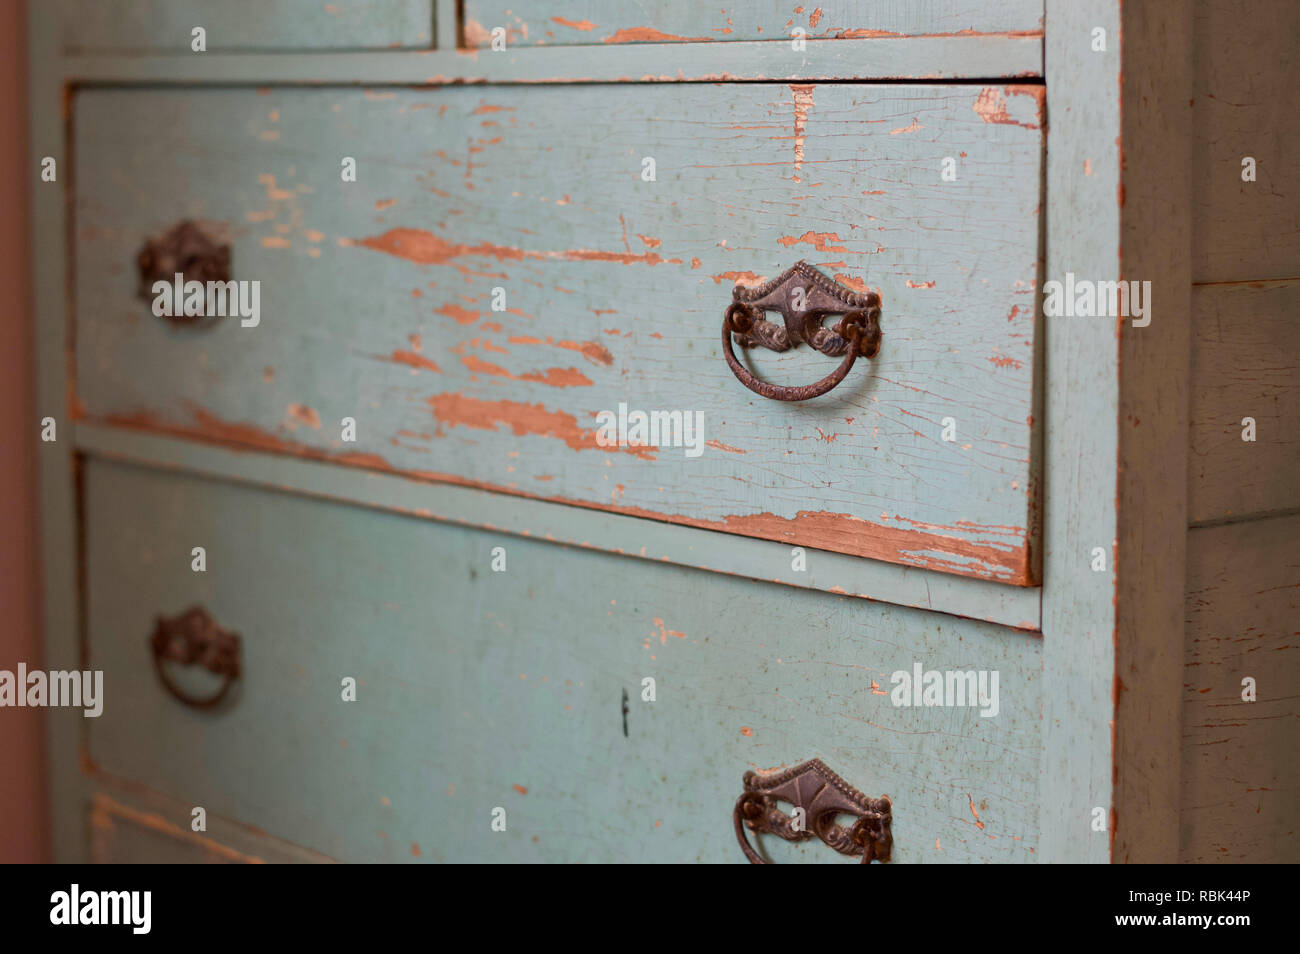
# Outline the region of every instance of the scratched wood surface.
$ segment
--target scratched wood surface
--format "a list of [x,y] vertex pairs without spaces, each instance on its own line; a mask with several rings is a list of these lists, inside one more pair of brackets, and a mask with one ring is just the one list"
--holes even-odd
[[213,3],[200,0],[56,0],[61,47],[66,52],[126,52],[150,50],[190,54],[193,28],[205,28],[207,51],[255,49],[352,49],[431,46],[433,33],[433,0],[279,0],[222,0]]
[[[1116,471],[1118,522],[1110,555],[1115,579],[1114,671],[1110,675],[1115,717],[1109,725],[1114,776],[1109,829],[1111,861],[1127,863],[1175,863],[1178,856],[1179,731],[1178,706],[1183,673],[1185,568],[1190,370],[1193,332],[1190,259],[1193,223],[1188,198],[1192,188],[1192,12],[1182,0],[1155,0],[1149,3],[1121,3],[1122,57],[1119,91],[1122,103],[1142,105],[1121,111],[1119,204],[1121,215],[1119,278],[1147,280],[1160,291],[1159,314],[1145,327],[1121,320],[1112,327],[1119,340],[1118,457]],[[1092,573],[1079,562],[1076,573]]]
[[504,28],[509,45],[569,45],[788,39],[797,27],[809,37],[851,38],[967,34],[1042,34],[1043,0],[890,0],[865,4],[848,0],[805,3],[794,0],[756,0],[726,7],[675,0],[478,0],[464,0],[464,41],[470,47],[490,46],[493,28]]
[[[1035,581],[1032,430],[1041,143],[1039,86],[735,86],[450,90],[88,91],[77,97],[77,395],[84,417],[357,464],[1019,584]],[[860,363],[842,389],[800,406],[755,397],[734,379],[719,354],[720,321],[734,282],[774,276],[804,257],[849,285],[881,289],[885,343],[876,361]],[[136,296],[135,254],[145,240],[190,216],[232,241],[235,279],[261,280],[262,324],[249,329],[228,318],[203,328],[171,329]],[[697,459],[677,447],[598,447],[595,412],[628,407],[703,412],[707,445]],[[824,377],[834,361],[807,349],[752,357],[758,374],[785,384]],[[340,182],[340,156],[358,159],[358,182]],[[358,441],[341,443],[339,421],[356,418]],[[940,181],[943,158],[956,160],[957,181]],[[657,181],[641,181],[645,155],[656,159]],[[506,311],[490,310],[494,287],[504,289]],[[956,426],[955,442],[941,440],[946,417]]]
[[[1111,859],[1109,832],[1093,830],[1095,809],[1111,810],[1114,787],[1111,726],[1115,715],[1116,568],[1112,549],[1104,572],[1094,572],[1090,564],[1095,546],[1109,549],[1118,536],[1117,475],[1120,380],[1119,342],[1113,321],[1050,318],[1044,330],[1045,424],[1043,436],[1047,498],[1044,532],[1044,578],[1042,616],[1044,672],[1041,819],[1043,861],[1105,863]],[[1121,91],[1119,59],[1092,54],[1087,39],[1098,26],[1112,39],[1120,32],[1120,0],[1048,0],[1045,48],[1049,115],[1053,117],[1047,164],[1048,239],[1045,275],[1060,280],[1067,271],[1110,279],[1119,275]]]
[[[1193,530],[1189,533],[1183,704],[1180,861],[1189,862],[1295,863],[1300,860],[1300,728],[1300,646],[1296,641],[1300,609],[1300,517],[1288,516]],[[1256,680],[1256,702],[1243,701],[1243,678]]]
[[[1300,281],[1271,281],[1196,286],[1193,291],[1195,334],[1192,356],[1189,494],[1190,518],[1194,524],[1300,509]],[[1255,441],[1243,441],[1244,417],[1255,420]]]
[[[1042,665],[1039,638],[993,625],[514,538],[290,495],[91,459],[86,471],[89,664],[104,671],[105,711],[88,725],[91,769],[265,830],[275,837],[343,861],[742,861],[729,818],[744,773],[821,757],[854,785],[893,798],[897,862],[1035,860]],[[244,675],[231,707],[212,714],[183,708],[157,684],[146,645],[157,613],[177,613],[195,602],[242,635]],[[982,719],[973,708],[893,707],[890,674],[918,662],[926,669],[999,670],[999,713]],[[207,547],[207,572],[190,571],[190,547]],[[357,701],[340,701],[340,680],[357,678]],[[490,831],[491,811],[506,808],[507,832]],[[833,851],[809,846],[804,861],[837,860]],[[644,677],[656,679],[656,702],[640,701]],[[490,570],[496,546],[505,547],[506,571]]]
[[[1300,277],[1300,195],[1294,185],[1300,178],[1300,132],[1295,121],[1296,90],[1300,88],[1300,54],[1295,41],[1300,32],[1300,5],[1290,0],[1199,0],[1195,5],[1193,57],[1195,67],[1193,176],[1192,208],[1194,216],[1193,277],[1198,283]],[[1246,156],[1256,159],[1255,182],[1242,181],[1242,161]]]

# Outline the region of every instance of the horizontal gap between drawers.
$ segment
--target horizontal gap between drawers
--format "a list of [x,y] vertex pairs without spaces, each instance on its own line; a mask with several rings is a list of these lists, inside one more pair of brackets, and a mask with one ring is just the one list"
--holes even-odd
[[975,81],[1018,83],[1043,78],[1043,42],[1041,37],[893,37],[889,38],[811,40],[801,55],[770,41],[527,48],[499,53],[439,50],[369,52],[241,53],[62,56],[58,71],[67,83],[147,83],[403,85],[684,82]]
[[808,548],[806,572],[791,569],[791,544],[666,523],[649,519],[500,494],[475,488],[413,480],[398,476],[257,451],[239,450],[117,427],[80,422],[75,425],[75,445],[83,453],[322,498],[518,536],[578,546],[765,581],[988,621],[1032,632],[1040,631],[1041,588],[1009,585]]

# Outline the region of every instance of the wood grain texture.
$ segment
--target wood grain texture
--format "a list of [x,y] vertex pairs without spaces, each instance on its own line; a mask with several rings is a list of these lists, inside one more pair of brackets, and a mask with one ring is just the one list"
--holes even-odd
[[[1300,86],[1300,54],[1295,41],[1300,32],[1300,6],[1290,0],[1198,0],[1194,5],[1195,126],[1193,211],[1194,217],[1193,279],[1198,282],[1293,278],[1300,276],[1300,133],[1295,122],[1296,91]],[[1242,182],[1242,160],[1248,156],[1256,159],[1256,181]]]
[[[1035,582],[1032,425],[1041,145],[1040,87],[727,86],[690,87],[402,91],[311,90],[172,92],[87,91],[78,97],[77,394],[90,418],[328,459],[1018,584]],[[802,257],[848,284],[882,290],[883,352],[833,394],[805,405],[779,406],[744,391],[719,356],[718,331],[733,281],[774,276]],[[262,279],[262,325],[170,330],[135,297],[134,254],[144,241],[185,217],[201,219],[233,241],[235,278]],[[634,409],[703,411],[708,448],[696,459],[677,447],[598,447],[594,415],[623,403]],[[798,384],[826,375],[828,358],[805,349],[753,357],[758,374]],[[359,182],[339,182],[340,155],[360,161]],[[613,115],[613,127],[574,126],[573,116]],[[338,421],[357,418],[357,444],[340,443]],[[643,155],[656,158],[658,181],[640,181]],[[939,181],[946,156],[960,164],[956,182]],[[507,311],[489,310],[495,287],[506,289]],[[940,439],[945,417],[955,419],[957,441]]]
[[[1184,660],[1180,862],[1295,863],[1300,860],[1300,701],[1300,624],[1300,517],[1291,516],[1193,530],[1189,533]],[[1257,702],[1243,701],[1243,678],[1256,680]]]
[[1118,421],[1117,502],[1119,513],[1114,558],[1116,576],[1113,752],[1114,778],[1111,857],[1114,862],[1174,863],[1178,855],[1179,730],[1178,705],[1182,676],[1184,568],[1187,519],[1188,415],[1192,337],[1190,253],[1192,238],[1192,17],[1184,0],[1122,3],[1121,176],[1117,200],[1121,209],[1121,280],[1150,282],[1150,324],[1118,319],[1120,399]]
[[[1300,280],[1196,286],[1192,296],[1195,331],[1192,372],[1189,444],[1189,518],[1193,524],[1239,519],[1300,508]],[[1255,440],[1243,440],[1245,417],[1255,420]]]
[[[1113,319],[1048,318],[1045,329],[1045,490],[1043,618],[1045,683],[1043,715],[1041,861],[1105,863],[1110,859],[1109,830],[1093,830],[1096,808],[1107,815],[1112,807],[1115,638],[1115,565],[1119,382],[1118,339]],[[1101,27],[1113,42],[1120,28],[1119,0],[1048,0],[1045,55],[1051,140],[1047,158],[1047,278],[1059,280],[1069,271],[1105,280],[1119,277],[1120,60],[1090,52],[1090,32]],[[1104,571],[1092,571],[1093,551],[1100,546],[1108,557]]]
[[193,28],[205,28],[207,50],[275,50],[431,47],[433,28],[433,0],[273,0],[219,0],[55,0],[49,5],[57,8],[62,49],[71,54],[85,51],[123,53],[153,50],[190,54]]
[[[88,727],[93,770],[135,782],[344,861],[743,861],[729,821],[744,771],[821,757],[856,786],[894,799],[895,861],[1029,861],[1036,858],[1042,643],[1035,637],[987,624],[658,565],[281,494],[92,460],[87,473],[90,664],[104,670],[105,712]],[[228,709],[208,714],[183,708],[157,685],[146,646],[156,612],[174,613],[197,601],[242,635],[244,676]],[[926,669],[999,670],[999,713],[984,719],[972,708],[894,707],[889,676],[918,662]],[[207,573],[190,571],[190,547],[207,546]],[[357,702],[340,701],[340,680],[357,679]],[[507,810],[507,832],[490,830],[492,808]],[[840,858],[821,846],[806,846],[808,862]],[[656,679],[656,702],[640,701],[644,677]],[[496,546],[505,547],[506,571],[490,570]],[[626,735],[621,699],[629,695]]]
[[755,0],[725,8],[676,0],[536,0],[524,4],[514,0],[465,0],[464,43],[470,47],[489,47],[493,28],[504,28],[510,45],[569,45],[758,40],[787,40],[798,27],[810,38],[849,38],[941,35],[1025,34],[1042,36],[1043,0],[912,0],[865,4],[849,0],[803,3],[792,0]]
[[97,456],[384,509],[417,517],[480,527],[499,532],[596,549],[645,560],[672,563],[774,583],[807,588],[993,622],[1033,632],[1040,627],[1040,590],[804,548],[803,563],[795,565],[790,548],[777,542],[737,536],[602,511],[577,508],[443,483],[423,482],[290,456],[252,452],[139,431],[79,422],[74,433],[77,449]]

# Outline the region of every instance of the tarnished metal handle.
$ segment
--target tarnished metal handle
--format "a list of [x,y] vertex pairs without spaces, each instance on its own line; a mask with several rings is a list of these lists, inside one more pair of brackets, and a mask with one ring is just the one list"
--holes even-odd
[[[158,678],[169,693],[186,705],[195,708],[212,708],[222,701],[241,672],[240,654],[241,646],[239,635],[220,626],[204,608],[195,605],[178,616],[170,618],[159,616],[149,643]],[[167,661],[187,666],[198,665],[221,677],[223,681],[212,694],[202,697],[191,694],[176,684],[168,671]]]
[[[881,341],[879,296],[873,292],[856,292],[832,280],[802,260],[774,280],[754,288],[737,285],[733,290],[733,300],[724,314],[722,330],[723,354],[732,372],[750,391],[778,401],[802,401],[824,395],[843,381],[858,357],[873,357],[878,353]],[[738,361],[733,348],[733,336],[742,347],[762,347],[782,353],[803,342],[830,356],[845,355],[843,360],[832,374],[811,385],[797,386],[776,385],[759,380]],[[782,312],[784,328],[762,317],[768,309]],[[827,316],[843,315],[833,331],[822,325]]]
[[[737,839],[747,859],[754,864],[768,863],[750,844],[745,832],[774,834],[788,841],[802,841],[816,837],[841,854],[861,857],[862,863],[890,861],[892,851],[892,803],[888,797],[869,798],[850,785],[817,758],[780,772],[762,775],[749,771],[744,776],[745,790],[735,804],[733,818]],[[803,813],[792,817],[779,807],[778,802],[788,802]],[[837,817],[844,814],[856,816],[856,821],[848,828],[837,823]]]
[[[231,279],[231,248],[229,244],[221,244],[192,221],[183,220],[159,237],[147,241],[137,254],[136,263],[138,271],[138,296],[145,301],[153,301],[156,296],[154,290],[155,283],[162,281],[171,286],[180,274],[182,283],[196,281],[205,284],[212,282],[228,283]],[[202,316],[186,315],[182,309],[173,309],[171,314],[166,315],[166,320],[178,325],[195,324]]]

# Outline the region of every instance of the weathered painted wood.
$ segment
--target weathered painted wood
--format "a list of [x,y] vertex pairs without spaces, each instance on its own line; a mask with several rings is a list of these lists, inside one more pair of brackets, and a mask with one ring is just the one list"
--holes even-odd
[[[1043,619],[1044,691],[1040,861],[1104,863],[1110,859],[1109,831],[1093,831],[1094,812],[1111,810],[1113,769],[1110,724],[1114,717],[1115,560],[1119,382],[1118,343],[1113,319],[1046,318],[1045,323],[1045,487]],[[1101,280],[1118,278],[1120,210],[1116,201],[1120,182],[1119,141],[1121,126],[1118,39],[1120,8],[1118,0],[1051,0],[1047,3],[1045,53],[1051,143],[1047,158],[1047,279],[1061,280],[1067,271]],[[1111,39],[1110,55],[1091,53],[1089,39],[1098,27]],[[1093,550],[1100,546],[1106,553],[1105,571],[1092,571]]]
[[438,50],[447,51],[454,51],[459,47],[458,2],[435,1],[435,45]]
[[378,55],[362,53],[236,54],[182,54],[121,57],[88,55],[65,58],[62,65],[66,78],[91,83],[208,83],[226,85],[234,81],[262,84],[411,84],[415,85],[608,82],[612,83],[783,80],[803,82],[860,79],[953,79],[1042,76],[1042,40],[1036,37],[952,37],[809,40],[806,50],[771,58],[772,45],[762,41],[719,44],[642,44],[572,48],[510,48],[503,52],[427,51],[391,51]]
[[466,0],[464,7],[464,42],[468,47],[489,47],[495,27],[504,29],[508,45],[568,45],[759,40],[788,40],[798,28],[808,37],[831,38],[945,35],[1042,35],[1043,0],[919,0],[865,4],[851,0],[828,0],[805,4],[788,0],[755,0],[726,7],[675,0],[536,0],[524,4],[514,0]]
[[451,484],[413,481],[392,475],[335,466],[298,457],[256,453],[143,432],[81,422],[75,430],[76,447],[99,456],[243,482],[533,538],[576,545],[654,561],[668,562],[757,580],[826,591],[993,622],[1034,632],[1039,629],[1041,591],[806,548],[798,565],[785,545],[612,513],[519,498]]
[[[1031,452],[1041,139],[1039,87],[726,86],[690,87],[402,91],[315,90],[168,92],[86,91],[77,98],[77,394],[89,418],[350,463],[1018,584],[1036,581],[1034,469]],[[774,276],[804,257],[847,284],[882,290],[884,346],[844,387],[814,402],[788,406],[753,396],[734,379],[719,354],[719,328],[733,282]],[[203,220],[232,241],[235,278],[261,280],[262,324],[171,329],[136,297],[135,251],[183,217]],[[630,409],[703,412],[706,447],[694,458],[681,447],[599,447],[596,413]],[[825,376],[835,360],[805,349],[752,357],[758,374],[788,384]],[[617,111],[616,132],[573,124],[573,117]],[[339,182],[340,156],[358,158],[358,182]],[[342,418],[357,419],[357,443],[339,441]],[[656,160],[657,181],[642,181],[643,155]],[[956,182],[940,180],[946,156],[957,164]],[[499,287],[507,311],[490,310]],[[941,438],[950,418],[956,441]]]
[[[104,670],[105,710],[89,727],[89,757],[97,772],[131,780],[343,861],[742,861],[729,818],[744,772],[821,757],[858,787],[893,798],[896,861],[1027,861],[1036,858],[1042,666],[1040,639],[993,625],[642,562],[224,483],[91,460],[86,475],[90,665]],[[176,613],[195,602],[242,635],[243,678],[228,708],[211,713],[185,709],[157,684],[146,644],[157,613]],[[972,708],[895,707],[890,674],[919,662],[927,670],[998,670],[999,712],[984,719]],[[207,572],[191,572],[191,546],[207,547]],[[341,702],[342,678],[357,679],[357,701]],[[807,846],[806,861],[837,860],[833,851]],[[507,832],[491,831],[491,812],[506,808]],[[656,679],[656,702],[640,701],[645,677]],[[493,548],[504,547],[505,571],[492,571]]]
[[333,859],[272,838],[264,833],[210,814],[205,815],[206,831],[196,832],[192,830],[194,805],[161,796],[133,785],[130,795],[115,789],[99,789],[91,797],[87,821],[89,829],[91,859],[98,864],[239,864],[284,863],[297,864],[328,863]]
[[1190,250],[1192,245],[1192,16],[1183,0],[1122,4],[1122,102],[1131,106],[1122,110],[1119,205],[1121,210],[1120,279],[1149,283],[1150,323],[1119,319],[1119,391],[1117,487],[1118,522],[1114,551],[1116,581],[1113,752],[1114,778],[1111,855],[1115,862],[1172,863],[1178,860],[1179,725],[1178,702],[1181,693],[1187,500],[1189,383],[1192,331]]
[[[1291,516],[1195,530],[1189,532],[1185,654],[1184,661],[1180,862],[1295,863],[1300,860],[1300,707],[1300,648],[1295,637],[1300,613],[1300,517]],[[1256,702],[1244,701],[1243,679],[1255,680]]]
[[87,51],[125,53],[153,50],[191,53],[192,29],[203,27],[207,51],[242,50],[358,49],[432,46],[433,0],[243,0],[56,0],[62,50],[72,53]]
[[[1189,457],[1189,517],[1193,524],[1229,520],[1300,508],[1300,280],[1196,286],[1192,295],[1195,330],[1192,364]],[[1254,441],[1246,440],[1246,417],[1254,421]]]
[[[40,489],[43,667],[69,671],[80,668],[80,606],[75,467],[67,384],[70,322],[66,294],[72,271],[66,257],[67,182],[71,167],[71,144],[66,142],[63,92],[58,71],[58,38],[54,18],[35,12],[34,4],[28,18],[28,55],[33,75],[29,88],[29,155],[33,281],[33,319],[35,344],[36,420],[14,422],[18,430],[12,439],[37,441]],[[72,708],[52,708],[44,713],[48,753],[52,853],[55,863],[85,862],[87,850],[81,797],[83,784],[78,769],[79,739],[85,720]],[[35,180],[45,156],[54,157],[59,178],[51,184]],[[54,417],[60,440],[40,442],[42,418]]]
[[[1295,43],[1300,31],[1300,6],[1291,0],[1197,0],[1194,6],[1195,122],[1193,213],[1195,224],[1193,278],[1198,282],[1293,278],[1300,276],[1300,195],[1294,185],[1300,178],[1300,129],[1295,121],[1296,90],[1300,88],[1300,56]],[[1244,158],[1255,159],[1255,181],[1242,181]]]

